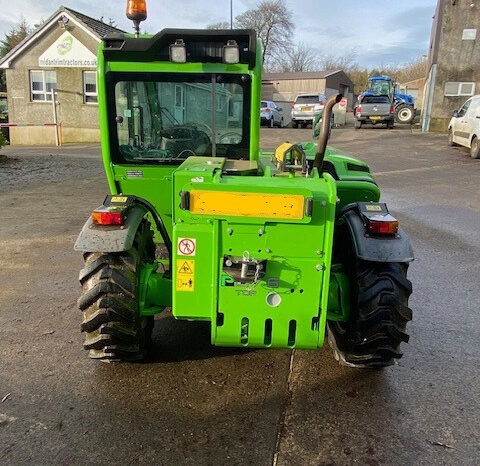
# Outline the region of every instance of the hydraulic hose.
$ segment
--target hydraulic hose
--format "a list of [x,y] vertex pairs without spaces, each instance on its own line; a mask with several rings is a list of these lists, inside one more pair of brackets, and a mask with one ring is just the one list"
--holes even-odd
[[324,158],[329,136],[330,122],[333,106],[339,102],[343,98],[343,94],[339,94],[330,97],[325,104],[322,117],[322,125],[320,134],[319,139],[317,145],[317,150],[313,166],[315,169],[315,166],[320,174],[322,169],[323,160]]
[[155,223],[157,228],[161,235],[168,252],[169,256],[169,272],[172,273],[172,243],[165,226],[161,217],[151,203],[144,199],[136,196],[131,196],[137,204],[143,205],[151,214]]

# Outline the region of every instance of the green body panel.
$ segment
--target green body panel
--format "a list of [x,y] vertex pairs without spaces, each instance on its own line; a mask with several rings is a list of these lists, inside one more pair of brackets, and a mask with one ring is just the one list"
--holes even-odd
[[[225,158],[190,157],[174,173],[174,232],[173,314],[176,318],[212,320],[212,343],[218,345],[238,346],[315,348],[323,344],[328,296],[328,287],[336,196],[335,183],[331,176],[317,177],[291,176],[236,176],[222,175],[221,169]],[[288,219],[279,220],[262,218],[219,215],[196,215],[187,210],[182,210],[180,192],[193,190],[218,191],[219,197],[225,192],[246,192],[272,194],[297,194],[313,199],[313,216],[296,220]],[[265,275],[256,282],[244,284],[234,283],[223,269],[224,256],[245,257],[267,262]],[[194,261],[193,291],[178,289],[179,271],[186,261]],[[196,241],[195,256],[186,257],[178,254],[176,246],[182,237]],[[274,292],[282,298],[278,308],[267,305],[267,295]],[[267,319],[272,319],[271,337],[266,340],[265,329]],[[291,321],[296,321],[294,339],[289,328]],[[260,161],[260,166],[269,164],[270,158]],[[248,335],[242,334],[242,327],[248,326]],[[191,182],[200,178],[202,182]]]
[[[336,216],[345,205],[359,201],[379,201],[380,193],[366,164],[331,148],[326,149],[325,164],[335,167],[320,176],[316,170],[309,174],[279,172],[272,160],[273,153],[260,151],[261,45],[257,41],[257,65],[250,70],[247,64],[149,62],[105,61],[101,42],[98,57],[98,98],[103,162],[111,194],[135,195],[150,202],[162,218],[173,245],[171,274],[165,272],[159,262],[145,265],[140,274],[140,313],[150,316],[172,306],[173,315],[179,319],[211,321],[211,340],[213,344],[228,346],[317,348],[323,345],[327,318],[333,320],[345,320],[348,316],[349,297],[348,280],[337,265],[332,263],[332,248]],[[134,164],[113,164],[111,155],[108,108],[106,74],[116,72],[193,73],[227,73],[249,75],[251,80],[251,101],[249,159],[258,162],[258,172],[236,176],[223,172],[225,158],[190,157],[180,165]],[[312,213],[298,220],[217,215],[196,215],[181,206],[181,193],[193,190],[218,191],[219,195],[228,192],[279,194],[294,194],[313,199]],[[267,262],[265,275],[251,283],[236,282],[224,268],[225,256],[244,257],[247,252],[250,259]],[[195,255],[185,256],[178,253],[178,245],[182,238],[196,241]],[[315,158],[316,142],[301,143],[310,161]],[[282,302],[275,307],[268,304],[267,299],[274,292]],[[162,241],[157,230],[155,240]]]

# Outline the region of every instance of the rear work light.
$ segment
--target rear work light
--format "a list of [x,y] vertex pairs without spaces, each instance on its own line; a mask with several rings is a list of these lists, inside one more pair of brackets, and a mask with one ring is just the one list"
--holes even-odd
[[123,225],[124,219],[122,212],[115,211],[111,212],[107,210],[97,210],[93,211],[91,215],[93,223],[100,225]]
[[398,230],[399,224],[398,220],[388,213],[387,215],[376,215],[369,218],[367,226],[368,233],[376,235],[393,235],[397,234]]

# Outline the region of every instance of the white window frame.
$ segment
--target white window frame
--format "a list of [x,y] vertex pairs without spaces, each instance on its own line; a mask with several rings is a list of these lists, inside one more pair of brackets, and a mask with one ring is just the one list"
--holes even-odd
[[[83,100],[84,104],[91,105],[98,105],[98,90],[97,75],[96,71],[92,70],[83,70],[82,74],[83,88]],[[95,92],[87,92],[86,87],[86,81],[85,77],[87,73],[93,73],[95,76]],[[96,101],[92,102],[87,101],[87,97],[95,97]]]
[[[50,70],[32,69],[29,70],[30,94],[30,101],[36,103],[50,103],[52,100],[51,95],[51,91],[46,91],[46,80],[45,76],[46,72],[51,72],[55,73],[55,91],[57,87],[57,81],[56,70]],[[33,89],[33,84],[32,73],[42,73],[42,78],[43,90],[41,91]],[[35,95],[45,95],[45,100],[36,100],[32,97]]]
[[[473,96],[475,93],[475,82],[446,82],[445,85],[444,92],[444,96]],[[451,85],[454,84],[458,87],[456,93],[447,93],[446,89],[447,85]],[[472,90],[471,93],[461,93],[462,84],[463,85],[471,85]]]

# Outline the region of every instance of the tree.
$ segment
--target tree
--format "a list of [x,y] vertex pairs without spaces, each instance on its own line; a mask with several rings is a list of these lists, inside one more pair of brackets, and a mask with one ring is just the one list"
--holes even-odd
[[219,22],[207,25],[206,29],[213,30],[226,29],[230,29],[230,23],[226,21],[222,21],[220,22]]
[[294,27],[291,13],[286,6],[284,0],[263,0],[258,3],[256,8],[248,10],[236,17],[235,22],[235,26],[243,29],[254,29],[261,41],[263,49],[262,64],[267,68],[273,56],[278,56],[284,50],[289,49]]
[[[16,46],[30,34],[31,29],[26,20],[22,17],[19,22],[19,23],[12,27],[8,33],[5,33],[4,38],[0,42],[0,58],[5,56],[7,54]],[[5,92],[6,86],[5,71],[1,69],[0,76],[0,90]]]
[[299,43],[284,50],[282,54],[274,56],[276,65],[272,65],[274,69],[278,68],[278,71],[285,72],[301,72],[319,70],[319,57],[317,51],[304,43]]

